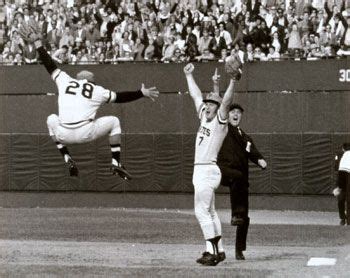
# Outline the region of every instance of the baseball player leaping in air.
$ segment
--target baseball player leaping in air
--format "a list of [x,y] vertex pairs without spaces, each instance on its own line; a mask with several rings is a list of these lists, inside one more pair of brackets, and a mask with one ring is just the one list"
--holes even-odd
[[226,259],[221,237],[221,223],[215,208],[215,191],[220,184],[221,178],[221,173],[219,168],[216,163],[218,153],[228,130],[227,120],[228,118],[229,107],[233,100],[235,80],[240,79],[240,70],[241,64],[237,58],[229,58],[232,60],[226,61],[226,70],[231,76],[230,83],[222,100],[218,94],[210,93],[204,100],[201,91],[197,85],[192,74],[194,70],[194,64],[187,64],[184,68],[190,94],[193,99],[200,121],[200,126],[197,133],[196,140],[193,178],[195,215],[199,223],[206,242],[206,249],[201,258],[197,259],[198,263],[209,266],[214,266]]
[[58,68],[42,45],[41,36],[38,26],[35,22],[31,22],[26,25],[21,26],[20,33],[25,41],[34,43],[40,58],[47,70],[58,87],[58,101],[59,115],[52,114],[47,119],[47,123],[50,135],[63,157],[65,162],[68,165],[70,176],[78,176],[78,169],[68,150],[66,144],[86,143],[108,134],[112,155],[111,171],[114,175],[117,174],[124,179],[131,179],[131,176],[121,164],[120,159],[121,129],[119,119],[114,116],[103,117],[96,119],[94,118],[99,107],[106,103],[121,103],[133,101],[145,96],[151,99],[158,97],[159,93],[155,87],[149,88],[145,88],[143,84],[140,90],[135,92],[115,92],[94,84],[94,74],[88,71],[82,71],[77,74],[76,78],[72,78],[66,73]]

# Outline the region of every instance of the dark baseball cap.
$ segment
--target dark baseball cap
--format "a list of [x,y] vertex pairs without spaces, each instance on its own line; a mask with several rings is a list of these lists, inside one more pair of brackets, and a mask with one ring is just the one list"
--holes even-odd
[[239,109],[243,114],[244,110],[241,105],[237,103],[234,103],[230,105],[229,111],[233,110],[234,109]]
[[350,143],[343,143],[343,145],[342,146],[345,151],[346,151],[350,150]]

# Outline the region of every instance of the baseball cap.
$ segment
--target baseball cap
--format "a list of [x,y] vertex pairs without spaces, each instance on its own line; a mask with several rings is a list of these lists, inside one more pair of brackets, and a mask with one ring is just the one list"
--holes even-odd
[[212,92],[210,93],[209,93],[203,101],[203,102],[207,103],[205,102],[210,102],[214,103],[218,105],[220,105],[222,101],[222,99],[219,95]]
[[94,74],[92,72],[85,70],[84,70],[77,73],[76,78],[76,79],[80,80],[84,80],[85,79],[91,82],[94,82]]
[[343,145],[342,146],[345,151],[350,150],[350,143],[343,143]]
[[244,110],[241,105],[237,103],[234,103],[230,105],[229,111],[234,110],[232,109],[237,109],[241,110],[242,114],[244,111]]

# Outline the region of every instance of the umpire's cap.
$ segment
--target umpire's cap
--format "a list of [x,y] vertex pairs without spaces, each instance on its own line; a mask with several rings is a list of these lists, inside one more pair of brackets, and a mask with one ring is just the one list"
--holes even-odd
[[203,101],[204,102],[211,102],[216,104],[220,106],[221,102],[222,104],[222,98],[218,95],[220,94],[216,94],[211,92],[212,93],[209,93]]
[[343,143],[342,148],[346,151],[350,150],[350,143]]
[[80,80],[84,80],[85,79],[91,82],[94,82],[94,74],[92,72],[85,70],[84,70],[77,73],[76,78],[76,79]]
[[229,111],[233,110],[234,109],[239,109],[243,114],[244,110],[241,105],[237,103],[234,103],[230,105]]

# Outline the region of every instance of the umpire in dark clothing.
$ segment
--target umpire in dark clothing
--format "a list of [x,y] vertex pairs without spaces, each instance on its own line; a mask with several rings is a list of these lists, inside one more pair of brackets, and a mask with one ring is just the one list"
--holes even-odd
[[218,166],[221,168],[222,178],[221,184],[229,187],[230,192],[231,210],[232,216],[231,225],[237,226],[235,250],[237,260],[244,260],[243,250],[246,250],[246,241],[250,219],[248,215],[249,205],[248,199],[249,175],[249,170],[248,161],[250,160],[265,170],[267,164],[263,157],[256,148],[251,138],[241,130],[239,126],[244,109],[238,104],[232,104],[230,108],[229,117],[228,133],[224,141],[218,156]]

